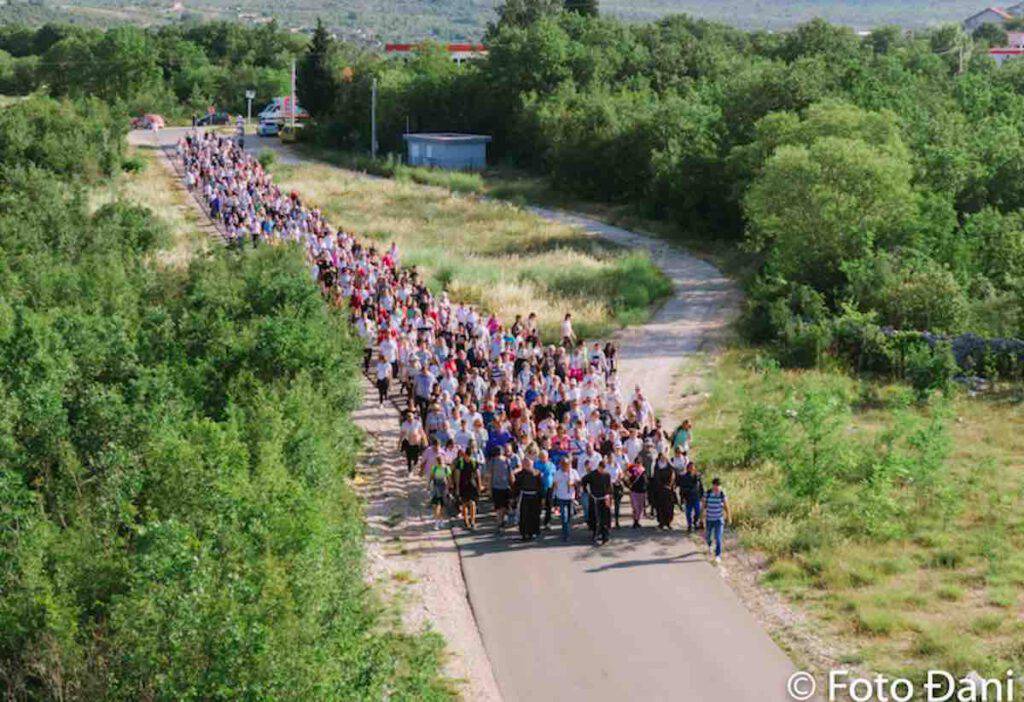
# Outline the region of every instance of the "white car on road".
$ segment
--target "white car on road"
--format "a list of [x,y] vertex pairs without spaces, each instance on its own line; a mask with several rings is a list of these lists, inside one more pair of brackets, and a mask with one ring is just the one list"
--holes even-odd
[[281,125],[277,121],[271,120],[261,120],[258,125],[257,130],[257,136],[274,136],[280,133]]

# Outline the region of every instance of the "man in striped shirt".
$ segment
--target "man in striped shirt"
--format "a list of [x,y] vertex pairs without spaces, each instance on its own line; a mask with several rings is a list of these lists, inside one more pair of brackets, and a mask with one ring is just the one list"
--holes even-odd
[[[728,502],[725,494],[721,487],[721,481],[717,477],[713,479],[711,489],[705,494],[703,502],[703,510],[705,515],[706,531],[706,539],[709,560],[713,554],[716,564],[721,562],[722,545],[724,526],[730,518],[730,511]],[[712,541],[713,537],[715,542],[714,553],[712,549]]]

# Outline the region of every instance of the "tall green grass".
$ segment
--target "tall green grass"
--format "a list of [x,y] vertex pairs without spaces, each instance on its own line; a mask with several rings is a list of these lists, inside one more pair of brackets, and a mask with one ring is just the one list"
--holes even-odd
[[768,556],[763,581],[806,606],[818,634],[829,638],[847,656],[874,670],[918,676],[931,667],[999,675],[1009,667],[1019,669],[1024,651],[1014,643],[1024,636],[1024,624],[1017,615],[1024,598],[1024,482],[1020,458],[1024,453],[1024,414],[1019,389],[1007,389],[989,397],[972,398],[957,394],[922,404],[905,387],[855,379],[834,371],[781,371],[746,350],[728,353],[717,371],[709,399],[697,413],[694,445],[698,463],[708,476],[722,476],[733,506],[736,529],[743,544]]

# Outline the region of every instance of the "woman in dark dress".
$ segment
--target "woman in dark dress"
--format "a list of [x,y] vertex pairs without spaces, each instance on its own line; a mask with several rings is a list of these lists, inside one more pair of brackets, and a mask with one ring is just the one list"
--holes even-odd
[[653,483],[653,492],[652,496],[659,529],[670,529],[674,517],[675,495],[675,471],[663,454],[658,456],[654,466]]
[[541,500],[542,480],[539,473],[528,460],[516,475],[515,480],[515,485],[519,495],[519,529],[523,541],[530,541],[540,533]]
[[459,454],[454,463],[455,480],[462,518],[467,529],[472,530],[476,529],[477,502],[479,498],[481,481],[479,464],[475,457],[475,442],[471,441],[467,449],[460,450]]
[[646,473],[642,465],[634,463],[627,469],[624,481],[630,490],[630,497],[633,519],[633,528],[640,528],[642,518],[646,508],[647,494],[648,490]]

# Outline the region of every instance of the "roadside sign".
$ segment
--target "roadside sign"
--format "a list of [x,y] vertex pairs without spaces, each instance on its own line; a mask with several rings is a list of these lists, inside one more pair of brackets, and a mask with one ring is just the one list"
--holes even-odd
[[254,99],[256,95],[256,91],[252,89],[250,89],[245,91],[245,98],[249,100],[250,100]]

